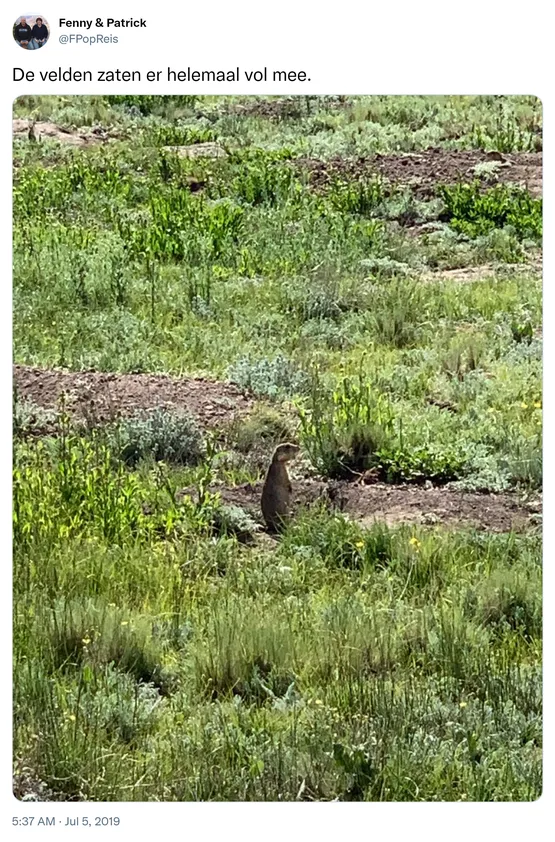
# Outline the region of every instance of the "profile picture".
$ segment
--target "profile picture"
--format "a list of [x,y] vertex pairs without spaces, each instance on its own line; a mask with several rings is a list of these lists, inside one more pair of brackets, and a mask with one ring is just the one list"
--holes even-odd
[[45,18],[38,15],[22,15],[16,21],[13,28],[13,35],[15,40],[23,49],[32,50],[38,49],[42,47],[47,43],[50,33],[49,25]]

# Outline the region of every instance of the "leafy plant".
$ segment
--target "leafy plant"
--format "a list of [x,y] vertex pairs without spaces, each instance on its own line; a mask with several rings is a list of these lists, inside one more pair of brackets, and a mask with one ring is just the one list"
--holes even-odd
[[514,116],[501,106],[496,112],[493,124],[489,129],[479,125],[474,126],[472,136],[473,145],[477,148],[493,150],[503,153],[526,151],[538,151],[542,148],[540,124],[534,118],[528,126],[520,126]]
[[456,480],[466,472],[467,458],[463,451],[456,444],[449,446],[442,443],[435,444],[428,443],[423,445],[405,444],[401,441],[398,446],[389,443],[381,449],[380,455],[383,477],[385,481],[394,483],[405,482],[422,483],[429,481],[436,485],[442,485]]
[[366,790],[370,785],[373,773],[373,766],[369,756],[364,746],[351,749],[346,748],[342,743],[334,743],[333,748],[333,757],[337,766],[350,777],[350,784],[346,791],[345,796],[346,800],[362,800]]
[[453,186],[441,186],[437,189],[445,204],[445,209],[440,218],[449,222],[452,228],[474,238],[486,234],[496,228],[511,226],[520,238],[530,238],[540,242],[542,235],[542,200],[533,198],[525,189],[516,186],[498,185],[484,192],[477,181],[472,184],[460,184]]
[[367,180],[335,180],[329,188],[328,198],[333,208],[341,212],[362,216],[373,216],[382,204],[386,195],[383,183],[379,178]]
[[19,401],[14,391],[13,420],[13,430],[14,438],[24,438],[31,435],[42,435],[55,430],[58,420],[58,413],[54,410],[47,410],[28,400]]
[[375,394],[361,374],[356,380],[345,378],[331,394],[324,389],[318,379],[314,378],[310,396],[306,404],[300,407],[301,439],[315,467],[327,476],[352,478],[370,468],[378,465],[380,460],[379,454],[392,428],[392,417],[390,408],[383,396]]
[[518,344],[523,343],[530,344],[532,341],[534,336],[534,332],[532,324],[530,320],[522,321],[514,319],[510,324],[510,328],[513,339]]
[[234,194],[238,201],[253,206],[263,206],[275,207],[279,203],[287,201],[292,192],[295,181],[293,168],[287,163],[287,159],[290,155],[287,150],[280,150],[276,152],[271,152],[259,150],[246,150],[232,154],[229,162],[232,173],[231,178],[218,187],[223,195]]
[[260,525],[243,509],[237,506],[224,504],[217,507],[214,512],[212,520],[212,526],[216,534],[221,535],[235,536],[240,543],[251,543],[254,539],[255,534],[260,530]]

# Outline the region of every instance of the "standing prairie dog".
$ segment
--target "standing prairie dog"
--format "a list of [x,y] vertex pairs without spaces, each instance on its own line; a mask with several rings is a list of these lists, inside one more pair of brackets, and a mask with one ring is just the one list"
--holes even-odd
[[262,492],[261,505],[263,515],[268,528],[272,531],[278,531],[290,514],[290,504],[292,492],[292,488],[287,470],[286,463],[295,457],[300,450],[299,446],[287,442],[276,446],[266,477]]

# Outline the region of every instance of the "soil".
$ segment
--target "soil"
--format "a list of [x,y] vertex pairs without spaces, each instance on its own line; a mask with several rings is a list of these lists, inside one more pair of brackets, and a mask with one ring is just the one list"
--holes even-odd
[[[433,148],[419,153],[393,154],[354,158],[333,158],[327,161],[308,158],[296,159],[296,165],[308,172],[311,185],[317,189],[323,188],[337,177],[352,180],[380,175],[392,183],[411,186],[418,197],[424,199],[433,197],[437,183],[452,184],[461,181],[472,181],[479,177],[474,169],[479,163],[496,162],[500,165],[495,173],[496,181],[516,183],[526,187],[533,196],[539,197],[542,193],[542,153],[508,153],[486,152],[479,150],[452,150],[440,148]],[[480,178],[485,187],[490,183],[483,174]]]
[[343,108],[345,97],[341,96],[312,97],[294,96],[287,97],[277,97],[273,99],[260,99],[253,97],[244,100],[240,103],[234,103],[229,110],[233,113],[245,116],[255,116],[278,121],[283,119],[292,118],[297,119],[310,113],[312,100],[317,98],[321,103],[324,99],[328,110]]
[[[45,121],[35,122],[34,130],[38,140],[47,137],[57,140],[63,144],[79,147],[86,147],[104,142],[109,139],[109,134],[100,126],[91,128],[85,127],[78,129],[74,128],[70,129],[63,128],[53,123]],[[27,138],[29,130],[33,121],[25,119],[14,119],[12,124],[14,137]]]
[[[458,527],[471,527],[482,531],[497,532],[519,531],[536,526],[541,509],[540,497],[525,503],[514,494],[487,494],[465,492],[443,488],[402,485],[395,486],[377,483],[370,486],[340,481],[330,483],[310,478],[297,482],[293,481],[294,497],[293,508],[297,510],[321,500],[350,516],[366,527],[379,520],[391,526],[401,523]],[[232,488],[216,486],[210,490],[219,492],[224,503],[246,509],[255,520],[261,522],[260,499],[263,482],[246,484]],[[179,495],[192,494],[191,489],[183,489]]]
[[[157,407],[189,410],[203,427],[218,427],[250,412],[255,404],[254,399],[232,384],[200,378],[176,378],[165,375],[104,373],[92,371],[76,372],[43,369],[20,365],[14,365],[14,382],[19,400],[29,401],[45,410],[58,408],[61,396],[65,395],[67,411],[76,419],[92,424],[99,424]],[[450,526],[454,527],[464,525],[491,532],[521,530],[536,524],[541,508],[540,497],[526,504],[514,494],[492,494],[470,493],[443,488],[403,485],[395,486],[378,483],[367,485],[357,482],[326,481],[305,476],[294,478],[294,505],[297,509],[321,499],[367,526],[378,520],[390,525],[407,523]],[[260,505],[262,482],[234,487],[215,486],[210,490],[219,492],[224,502],[244,509],[261,522]],[[193,493],[191,489],[182,489],[180,496]]]
[[203,426],[213,427],[249,411],[255,402],[234,385],[201,378],[175,378],[165,375],[104,373],[92,371],[75,372],[60,370],[46,370],[29,366],[15,365],[13,371],[14,384],[19,400],[29,401],[45,409],[56,409],[63,394],[66,399],[66,408],[75,419],[102,423],[160,406],[190,411]]

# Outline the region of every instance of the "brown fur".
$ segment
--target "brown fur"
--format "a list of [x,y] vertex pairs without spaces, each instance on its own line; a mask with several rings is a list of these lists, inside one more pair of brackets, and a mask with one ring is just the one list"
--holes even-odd
[[278,531],[291,514],[290,505],[292,493],[292,488],[287,470],[286,463],[295,457],[299,451],[299,446],[288,443],[277,445],[272,460],[268,470],[262,492],[261,505],[263,515],[269,530]]

